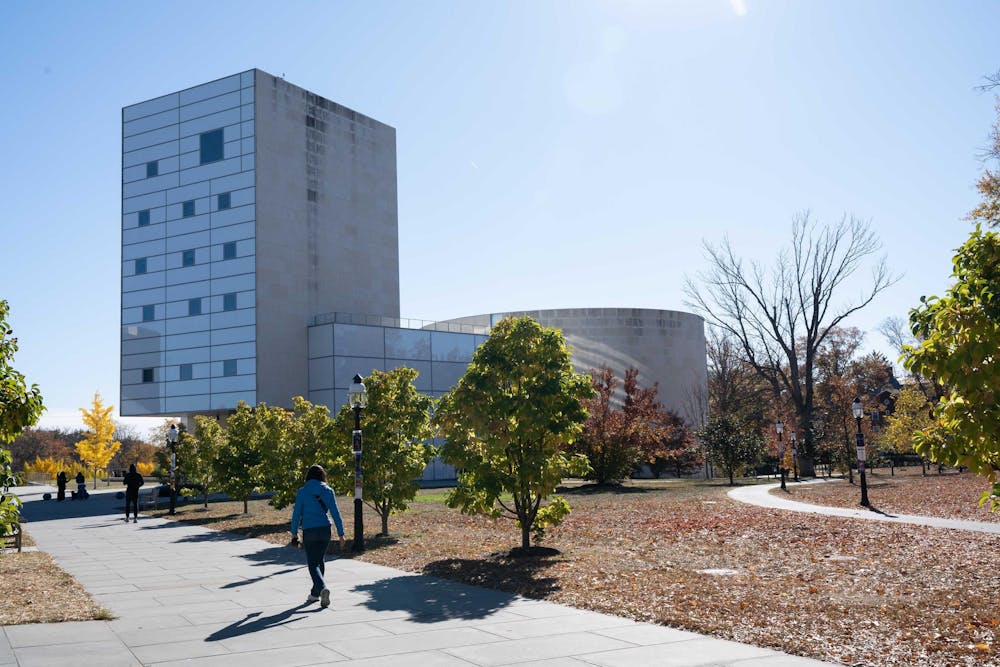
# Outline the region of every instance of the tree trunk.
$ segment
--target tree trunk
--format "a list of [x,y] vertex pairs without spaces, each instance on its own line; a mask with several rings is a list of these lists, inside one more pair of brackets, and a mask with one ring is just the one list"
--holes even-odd
[[203,489],[203,504],[206,509],[207,509],[207,505],[208,487],[206,484]]
[[243,512],[244,514],[248,513],[248,498],[244,498],[243,503]]
[[525,519],[521,519],[520,522],[522,533],[522,548],[527,549],[530,547],[530,526]]
[[734,478],[734,472],[733,468],[729,468],[729,483],[730,487],[735,485]]
[[381,535],[385,536],[389,536],[388,526],[389,512],[387,509],[380,512],[381,524]]

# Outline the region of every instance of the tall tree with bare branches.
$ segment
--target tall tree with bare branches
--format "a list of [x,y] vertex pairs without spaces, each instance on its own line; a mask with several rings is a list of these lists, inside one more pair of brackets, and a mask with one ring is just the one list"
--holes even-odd
[[[804,212],[793,221],[791,247],[781,251],[769,269],[756,262],[744,262],[726,238],[720,245],[704,243],[709,268],[685,282],[686,302],[710,322],[733,337],[745,358],[776,395],[785,389],[804,431],[800,454],[803,473],[812,476],[815,453],[815,438],[812,430],[814,406],[815,360],[817,352],[830,330],[867,305],[880,293],[896,281],[887,266],[884,256],[876,257],[882,246],[866,221],[846,216],[835,224],[818,224]],[[851,278],[871,261],[871,276],[855,299],[845,299],[842,294]]]

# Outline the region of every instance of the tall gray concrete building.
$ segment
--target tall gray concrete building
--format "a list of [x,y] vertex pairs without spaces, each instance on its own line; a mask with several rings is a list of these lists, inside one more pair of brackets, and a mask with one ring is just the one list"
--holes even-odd
[[[706,384],[704,324],[700,316],[672,311],[622,308],[531,310],[430,322],[400,319],[395,129],[257,69],[125,107],[122,112],[122,274],[121,413],[130,416],[225,415],[241,402],[288,406],[297,394],[338,411],[354,374],[407,366],[418,369],[417,390],[440,397],[458,381],[493,324],[504,315],[526,315],[565,331],[578,371],[609,365],[620,377],[628,367],[638,368],[643,386],[659,383],[661,399],[667,408],[698,422]],[[436,460],[424,474],[424,480],[453,480],[454,470]]]
[[395,129],[259,70],[252,70],[126,107],[122,110],[122,266],[121,411],[123,415],[170,415],[231,410],[240,401],[288,405],[291,395],[308,395],[308,325],[316,313],[341,312],[399,315]]

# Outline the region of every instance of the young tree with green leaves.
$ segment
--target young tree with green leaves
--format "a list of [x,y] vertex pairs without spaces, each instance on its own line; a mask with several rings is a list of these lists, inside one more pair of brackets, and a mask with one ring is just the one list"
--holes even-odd
[[281,509],[294,503],[298,489],[302,486],[305,473],[310,465],[319,464],[325,467],[331,484],[352,469],[350,445],[345,446],[339,441],[327,405],[313,404],[298,395],[293,400],[293,410],[290,415],[284,437],[270,443],[263,453],[265,484],[274,494],[270,501],[271,506]]
[[448,506],[460,508],[463,513],[515,518],[521,528],[523,549],[529,548],[532,532],[540,540],[545,527],[558,525],[571,509],[563,497],[552,495],[565,475],[585,476],[589,467],[585,457],[566,453],[563,447],[577,438],[587,414],[583,402],[595,395],[588,375],[575,372],[561,331],[543,327],[531,318],[506,318],[493,327],[490,337],[476,350],[473,360],[456,387],[442,399],[432,421],[447,440],[441,452],[446,462],[459,468],[459,484],[449,495]]
[[735,485],[734,477],[737,470],[756,464],[764,456],[765,444],[761,435],[732,415],[722,415],[713,418],[700,430],[698,434],[707,455],[713,464],[725,470],[729,478],[729,485]]
[[18,349],[17,338],[12,337],[13,332],[7,321],[9,306],[7,301],[0,299],[0,443],[9,443],[25,428],[35,424],[44,410],[41,394],[36,384],[28,386],[23,375],[12,367],[14,354]]
[[225,444],[221,447],[214,461],[214,472],[220,489],[234,499],[243,502],[244,513],[248,513],[248,501],[251,496],[261,485],[263,478],[263,442],[270,439],[270,434],[265,433],[265,428],[273,425],[273,417],[256,414],[270,410],[264,404],[254,408],[240,401],[235,412],[228,419]]
[[[384,372],[375,370],[364,379],[368,403],[362,415],[362,427],[364,436],[363,469],[363,500],[381,517],[381,535],[388,535],[389,515],[405,511],[419,489],[418,478],[436,453],[436,449],[428,442],[434,435],[430,425],[430,412],[434,399],[417,391],[413,384],[419,373],[412,368],[401,367]],[[341,450],[349,454],[354,420],[351,406],[344,405],[335,419],[335,433]],[[332,480],[339,492],[348,493],[353,487],[353,468],[349,466]]]
[[226,432],[217,420],[209,416],[196,415],[194,432],[180,432],[176,449],[178,461],[182,463],[185,478],[190,482],[201,486],[203,491],[203,504],[207,508],[207,497],[216,485],[216,467],[214,463],[226,443]]
[[[984,199],[968,216],[977,224],[966,242],[958,248],[953,259],[953,284],[942,297],[921,297],[921,305],[910,312],[910,327],[917,342],[904,348],[906,369],[926,377],[933,377],[946,388],[935,410],[935,422],[915,436],[917,452],[940,464],[967,467],[993,484],[992,492],[984,493],[983,501],[990,500],[994,511],[1000,510],[1000,373],[1000,236],[996,230],[1000,225],[1000,174],[987,170],[976,186]],[[989,157],[1000,160],[1000,100],[998,96],[998,118],[993,128]],[[1000,87],[999,71],[984,88]]]

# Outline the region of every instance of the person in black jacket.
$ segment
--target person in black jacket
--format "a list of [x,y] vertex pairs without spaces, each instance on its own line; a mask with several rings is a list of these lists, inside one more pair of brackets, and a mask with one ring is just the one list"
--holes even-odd
[[68,477],[65,471],[60,471],[56,478],[57,484],[57,501],[64,501],[66,489],[68,482]]
[[78,500],[84,500],[88,498],[89,494],[86,489],[86,483],[85,478],[82,472],[78,472],[75,479],[77,486],[77,491],[74,498]]
[[132,507],[133,519],[133,523],[137,523],[138,509],[138,499],[139,489],[144,483],[144,479],[136,470],[135,464],[131,464],[128,472],[123,479],[123,483],[126,487],[125,500],[125,522],[129,521],[129,508]]

